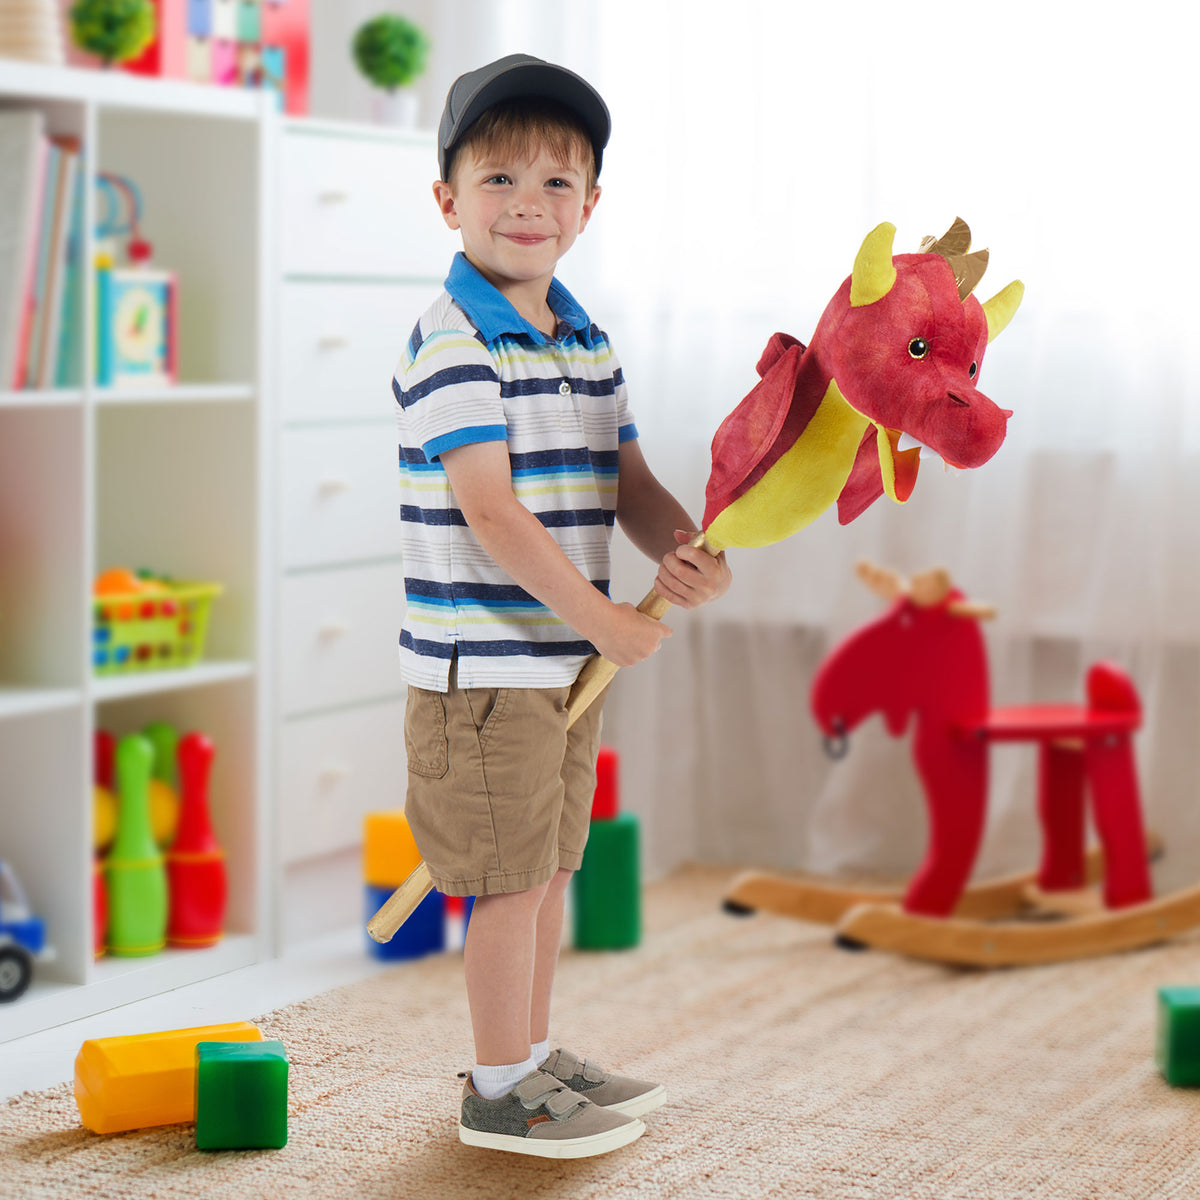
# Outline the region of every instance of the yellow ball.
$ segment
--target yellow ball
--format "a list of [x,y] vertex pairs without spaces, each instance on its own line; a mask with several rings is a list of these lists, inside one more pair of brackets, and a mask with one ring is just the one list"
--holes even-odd
[[115,836],[117,820],[117,800],[113,793],[100,785],[93,785],[93,850],[102,854],[111,844]]
[[180,809],[180,800],[176,792],[167,784],[161,780],[151,779],[149,786],[149,799],[152,834],[160,848],[165,848],[173,842],[177,831]]

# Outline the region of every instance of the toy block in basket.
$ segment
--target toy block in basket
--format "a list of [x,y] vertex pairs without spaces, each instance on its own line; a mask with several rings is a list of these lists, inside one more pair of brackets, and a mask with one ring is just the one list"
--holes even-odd
[[117,567],[100,573],[93,586],[93,667],[97,676],[192,666],[203,656],[210,604],[224,590],[219,583],[183,582]]

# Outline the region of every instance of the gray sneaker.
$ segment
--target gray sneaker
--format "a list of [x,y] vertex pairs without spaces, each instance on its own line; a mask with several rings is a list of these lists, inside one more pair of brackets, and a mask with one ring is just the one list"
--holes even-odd
[[609,1110],[570,1090],[562,1080],[538,1070],[526,1075],[513,1090],[494,1100],[484,1099],[475,1089],[468,1074],[464,1085],[459,1132],[460,1141],[470,1145],[550,1158],[579,1158],[602,1154],[635,1141],[646,1129],[640,1120]]
[[545,1061],[539,1065],[539,1070],[550,1074],[562,1081],[575,1092],[585,1096],[595,1104],[610,1111],[633,1117],[638,1117],[659,1107],[665,1102],[665,1089],[663,1085],[607,1072],[589,1059],[581,1059],[570,1051],[560,1048],[552,1051]]

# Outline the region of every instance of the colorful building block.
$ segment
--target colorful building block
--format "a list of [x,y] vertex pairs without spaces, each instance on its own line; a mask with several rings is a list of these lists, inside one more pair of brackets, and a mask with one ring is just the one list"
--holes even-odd
[[218,1025],[85,1041],[75,1061],[74,1092],[82,1123],[95,1133],[108,1134],[139,1128],[193,1121],[195,1117],[195,1046],[202,1041],[251,1042],[262,1041],[261,1031],[248,1022]]
[[[409,960],[442,951],[446,944],[446,897],[436,890],[431,890],[388,943],[381,944],[367,936],[366,943],[370,955],[382,960]],[[392,894],[394,887],[376,887],[368,883],[365,887],[365,918],[369,920]]]
[[421,856],[402,809],[368,813],[364,819],[363,878],[367,884],[390,891],[401,885],[421,861]]
[[619,801],[619,755],[613,747],[601,746],[598,753],[596,768],[596,783],[591,814],[591,820],[610,820],[616,818],[620,810]]
[[1158,1012],[1156,1060],[1159,1069],[1168,1083],[1174,1086],[1200,1086],[1200,987],[1161,987],[1158,991]]
[[276,1039],[256,1042],[198,1042],[194,1052],[196,1144],[200,1150],[283,1148],[287,1141],[288,1062],[284,1044]]
[[572,880],[574,907],[574,943],[580,949],[624,949],[637,945],[641,937],[640,841],[638,820],[634,814],[622,814],[611,820],[592,821],[582,863]]

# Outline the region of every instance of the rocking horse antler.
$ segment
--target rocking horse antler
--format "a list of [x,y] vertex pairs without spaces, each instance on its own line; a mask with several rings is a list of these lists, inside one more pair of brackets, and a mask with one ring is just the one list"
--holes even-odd
[[960,597],[950,598],[954,588],[951,576],[944,567],[936,567],[914,574],[908,582],[898,572],[861,559],[856,565],[855,571],[861,581],[871,590],[888,602],[906,598],[919,608],[927,608],[945,603],[948,613],[954,616],[975,619],[991,619],[997,615],[994,606]]

